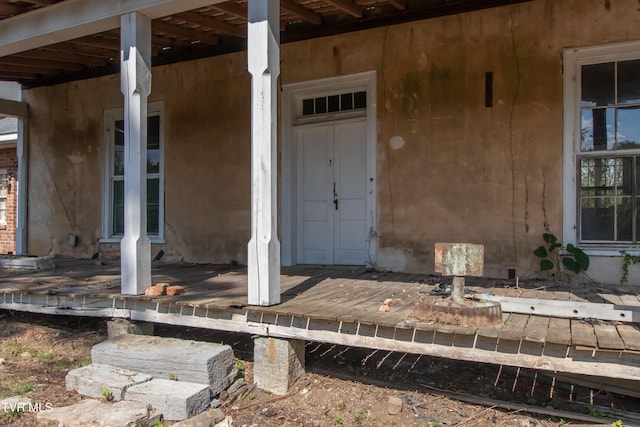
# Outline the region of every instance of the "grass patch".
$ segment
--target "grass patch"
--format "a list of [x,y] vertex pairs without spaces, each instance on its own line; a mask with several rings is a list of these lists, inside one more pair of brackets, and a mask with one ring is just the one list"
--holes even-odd
[[75,367],[73,368],[79,368],[90,365],[91,363],[91,359],[88,357],[81,357],[80,359],[76,360],[73,366]]
[[0,389],[0,398],[10,397],[19,395],[35,390],[35,384],[32,382],[15,382],[17,383],[10,384],[5,388]]

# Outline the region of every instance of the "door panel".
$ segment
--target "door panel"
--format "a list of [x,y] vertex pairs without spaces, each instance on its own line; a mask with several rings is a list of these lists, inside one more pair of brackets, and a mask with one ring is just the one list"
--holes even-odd
[[333,264],[333,233],[328,233],[327,230],[333,229],[332,194],[328,191],[331,178],[329,162],[332,147],[326,142],[332,138],[332,128],[323,126],[300,129],[298,133],[298,138],[301,156],[299,174],[302,182],[298,197],[301,202],[301,226],[299,230],[299,262],[310,264]]
[[355,265],[365,265],[367,260],[367,230],[366,205],[367,187],[367,150],[365,121],[354,123],[335,125],[334,132],[334,148],[336,155],[335,178],[339,203],[339,208],[336,213],[334,259],[336,264]]
[[299,213],[299,244],[298,263],[321,264],[363,265],[367,262],[368,237],[367,224],[367,150],[365,121],[346,123],[328,123],[298,128],[297,133],[300,183],[298,187]]

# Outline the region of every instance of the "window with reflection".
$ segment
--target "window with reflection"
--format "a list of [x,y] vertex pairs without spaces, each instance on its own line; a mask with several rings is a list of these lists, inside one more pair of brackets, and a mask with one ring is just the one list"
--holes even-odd
[[581,65],[580,107],[580,146],[577,155],[578,173],[580,241],[584,243],[599,243],[604,242],[636,244],[640,237],[640,229],[638,222],[638,208],[640,193],[640,181],[638,177],[638,165],[640,161],[640,59]]
[[[162,160],[161,141],[161,123],[160,116],[156,114],[148,116],[147,126],[147,232],[150,237],[158,237],[162,228],[161,219],[161,212],[162,206],[160,186],[161,182],[161,164]],[[124,155],[124,120],[115,120],[113,136],[111,186],[110,187],[111,197],[110,235],[115,237],[124,235],[124,174],[125,170]]]

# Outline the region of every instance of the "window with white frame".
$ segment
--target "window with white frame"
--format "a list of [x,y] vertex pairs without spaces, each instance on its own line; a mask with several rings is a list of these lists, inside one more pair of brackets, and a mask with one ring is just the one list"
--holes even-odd
[[[103,220],[103,241],[119,241],[124,233],[124,122],[122,109],[106,111],[105,116],[105,172]],[[148,106],[147,138],[147,232],[151,241],[159,241],[163,240],[164,206],[164,192],[163,173],[164,169],[163,142],[163,126],[162,103],[153,103]]]
[[[614,248],[636,246],[640,239],[640,42],[627,44],[578,49],[565,52],[565,119],[573,122],[566,122],[565,147],[565,191],[569,180],[569,192],[565,196],[565,228],[565,241],[574,241],[586,247]],[[572,213],[566,211],[572,204],[567,202],[566,197],[574,198],[572,211],[576,218],[572,228],[566,217]]]

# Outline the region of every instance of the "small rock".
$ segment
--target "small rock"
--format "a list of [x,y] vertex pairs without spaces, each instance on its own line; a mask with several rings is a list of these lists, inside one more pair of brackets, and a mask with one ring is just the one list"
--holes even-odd
[[147,296],[160,296],[165,295],[166,290],[166,286],[163,287],[159,285],[153,285],[149,287],[146,289],[144,294]]
[[213,424],[216,424],[224,420],[226,417],[225,413],[220,409],[216,409],[208,411]]
[[208,427],[212,424],[212,420],[210,415],[206,411],[199,414],[186,420],[175,423],[172,427]]
[[268,407],[264,408],[263,408],[261,412],[262,415],[266,417],[273,417],[277,415],[278,414],[278,410],[275,408],[271,406]]
[[220,422],[214,425],[216,426],[213,427],[232,427],[233,421],[232,417],[228,416]]
[[384,302],[383,304],[388,306],[392,306],[396,303],[395,302],[392,298],[387,298]]
[[219,399],[213,399],[210,404],[210,407],[213,408],[219,408],[221,405],[221,403]]
[[185,288],[182,286],[170,286],[166,288],[166,295],[171,296],[173,296],[185,294]]
[[219,397],[220,402],[222,402],[226,401],[229,397],[229,393],[225,390],[224,390],[220,392]]
[[390,396],[388,402],[388,414],[393,415],[397,415],[401,413],[402,412],[403,402],[401,398],[393,396]]
[[382,312],[389,312],[390,310],[390,309],[389,305],[384,304],[380,306],[379,311]]
[[5,360],[2,358],[0,358],[0,370],[4,370],[6,369]]

